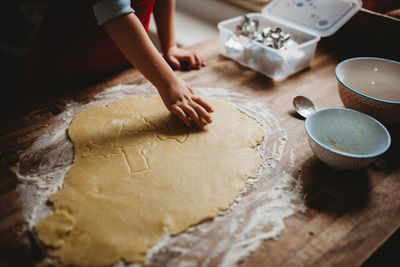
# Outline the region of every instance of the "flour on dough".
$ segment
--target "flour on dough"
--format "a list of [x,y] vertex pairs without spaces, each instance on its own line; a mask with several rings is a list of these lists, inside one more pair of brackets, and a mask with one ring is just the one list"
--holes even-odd
[[158,96],[148,98],[140,97],[130,97],[113,102],[106,106],[89,107],[74,118],[68,130],[69,135],[74,145],[75,157],[72,165],[64,180],[63,187],[49,198],[53,205],[53,211],[36,225],[35,230],[41,242],[45,244],[50,255],[58,259],[62,264],[99,266],[112,264],[122,259],[127,262],[143,262],[147,251],[160,239],[166,229],[170,234],[177,234],[206,219],[214,217],[219,211],[227,208],[244,186],[247,177],[254,177],[261,164],[260,158],[253,148],[263,140],[263,129],[253,120],[229,103],[209,100],[215,111],[212,116],[213,123],[206,125],[202,131],[194,127],[188,128],[168,112]]

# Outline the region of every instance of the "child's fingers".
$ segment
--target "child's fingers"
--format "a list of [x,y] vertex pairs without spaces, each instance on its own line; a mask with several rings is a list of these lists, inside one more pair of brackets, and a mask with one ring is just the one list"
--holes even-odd
[[195,58],[196,56],[197,63],[200,67],[204,67],[206,64],[206,60],[203,56],[198,53],[195,53]]
[[195,55],[191,55],[189,58],[189,67],[190,69],[199,68],[198,64],[197,64]]
[[193,101],[191,104],[191,105],[196,111],[198,115],[200,115],[201,118],[204,118],[207,123],[212,123],[212,121],[211,117],[207,111],[200,105]]
[[201,57],[198,53],[195,53],[194,55],[196,62],[196,66],[197,64],[198,68],[201,68],[203,65],[203,61]]
[[190,127],[191,126],[191,122],[190,121],[183,110],[178,106],[174,106],[171,108],[171,112],[177,116],[184,122],[186,126]]
[[174,67],[177,69],[181,69],[181,65],[178,59],[172,56],[169,56],[168,59],[169,63]]
[[204,125],[196,111],[190,105],[186,104],[182,106],[182,108],[185,112],[185,113],[189,115],[189,116],[196,125],[201,129],[203,129]]
[[207,112],[212,112],[214,111],[212,107],[205,101],[201,98],[196,96],[192,96],[192,100],[194,101],[206,109]]

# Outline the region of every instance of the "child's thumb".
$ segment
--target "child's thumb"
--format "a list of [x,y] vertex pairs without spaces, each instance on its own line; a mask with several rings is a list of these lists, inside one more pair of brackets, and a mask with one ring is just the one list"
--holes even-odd
[[178,59],[174,57],[171,57],[171,56],[167,58],[169,63],[175,68],[177,69],[181,69],[181,65]]

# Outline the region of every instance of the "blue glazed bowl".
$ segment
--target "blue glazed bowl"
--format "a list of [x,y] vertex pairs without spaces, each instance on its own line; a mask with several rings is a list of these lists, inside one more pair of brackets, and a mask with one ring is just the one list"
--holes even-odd
[[351,109],[343,108],[327,108],[316,111],[306,118],[305,123],[305,128],[309,138],[308,139],[312,150],[316,157],[331,167],[338,170],[343,170],[358,169],[366,167],[389,148],[391,141],[390,135],[386,128],[379,122],[375,119],[365,114]]

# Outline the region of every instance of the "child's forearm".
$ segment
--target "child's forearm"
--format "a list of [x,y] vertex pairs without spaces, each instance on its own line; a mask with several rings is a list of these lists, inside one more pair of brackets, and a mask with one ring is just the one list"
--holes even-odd
[[175,0],[164,0],[160,1],[155,1],[154,8],[153,7],[154,17],[156,22],[158,35],[162,52],[166,53],[169,48],[176,45],[176,42],[174,32],[174,20],[175,4]]
[[125,56],[135,67],[139,69],[144,76],[160,91],[161,90],[160,94],[166,93],[164,91],[171,87],[175,86],[179,81],[173,71],[158,52],[152,43],[142,26],[140,20],[132,13],[117,18],[104,24],[104,28]]
[[135,14],[131,13],[119,17],[103,24],[106,31],[125,56],[135,67],[139,69],[142,73],[157,89],[165,105],[170,111],[176,115],[189,127],[192,121],[199,127],[203,128],[204,126],[201,118],[204,118],[210,124],[211,118],[208,112],[212,112],[211,106],[202,99],[194,95],[191,89],[180,79],[176,75],[151,42],[141,23]]
[[[192,69],[198,69],[206,65],[205,58],[200,54],[194,51],[190,51],[185,49],[179,48],[176,43],[174,32],[174,20],[175,4],[175,0],[159,0],[161,1],[156,1],[153,9],[155,21],[156,21],[158,37],[160,42],[161,49],[165,58],[168,62],[172,66],[177,69],[187,68]],[[184,65],[180,64],[184,62]]]

